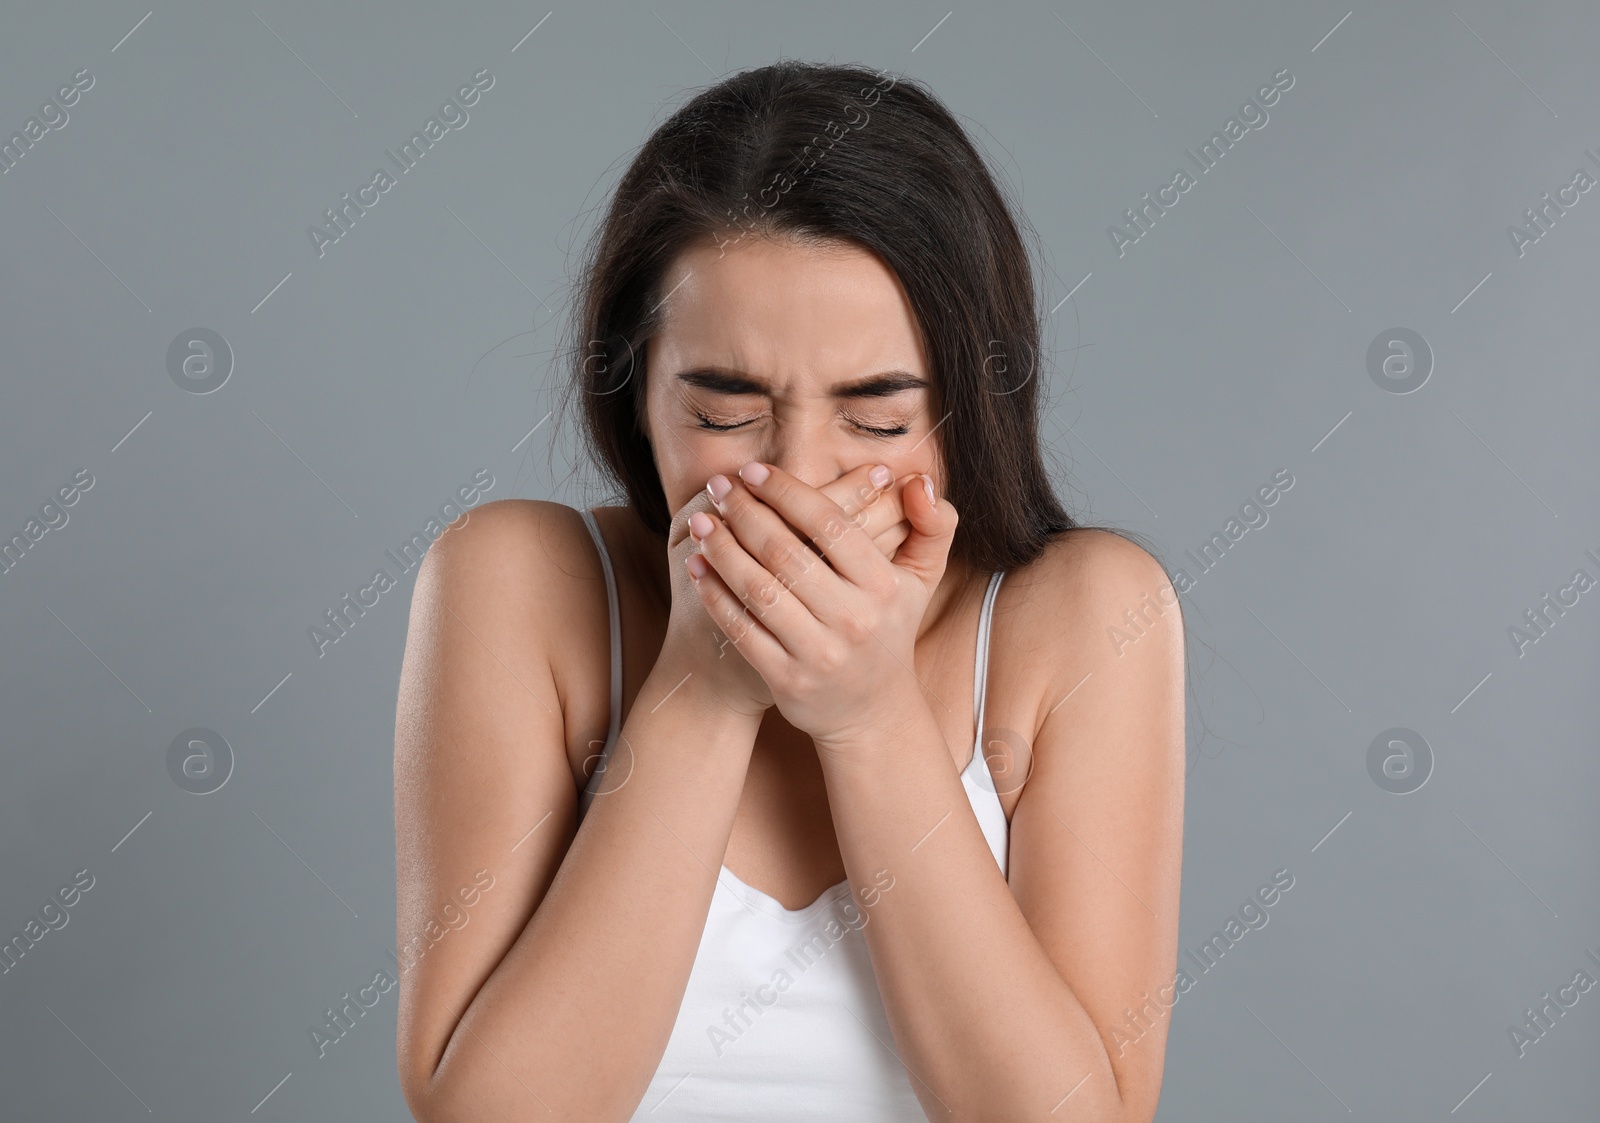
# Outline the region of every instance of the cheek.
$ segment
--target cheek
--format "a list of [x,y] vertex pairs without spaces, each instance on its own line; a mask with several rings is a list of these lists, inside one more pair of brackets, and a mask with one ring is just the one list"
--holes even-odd
[[704,488],[711,476],[720,473],[733,478],[748,458],[739,455],[734,445],[723,435],[680,428],[670,431],[664,442],[655,445],[655,460],[669,510],[676,513]]
[[658,400],[658,392],[652,383],[649,393],[647,413],[651,450],[668,509],[674,513],[685,505],[696,489],[702,487],[711,473],[702,473],[698,465],[704,450],[697,447],[698,442],[695,434],[681,432],[667,415],[666,403]]
[[899,477],[919,473],[927,473],[933,480],[937,491],[943,495],[945,479],[936,435],[917,444],[914,438],[903,450],[899,450],[883,461]]

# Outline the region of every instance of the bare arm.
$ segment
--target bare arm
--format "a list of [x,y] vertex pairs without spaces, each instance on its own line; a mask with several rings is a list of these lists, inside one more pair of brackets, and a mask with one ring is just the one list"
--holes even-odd
[[[418,576],[401,685],[396,736],[396,814],[402,973],[399,1061],[407,1104],[424,1123],[531,1117],[625,1119],[636,1109],[668,1041],[709,908],[760,718],[759,706],[741,713],[718,694],[716,677],[689,660],[679,661],[671,637],[621,730],[605,786],[576,830],[576,792],[563,748],[565,733],[551,666],[572,598],[592,595],[593,553],[576,514],[551,503],[488,504],[448,531],[429,551]],[[487,880],[494,879],[457,931],[426,927],[460,888]],[[418,933],[435,941],[411,967],[407,950]],[[705,651],[717,655],[709,634],[701,635]]]
[[[771,700],[764,682],[712,625],[685,572],[688,515],[710,507],[704,492],[681,510],[667,539],[674,591],[667,638],[621,729],[602,788],[579,827],[555,667],[570,629],[583,625],[572,606],[597,597],[598,559],[576,513],[556,504],[522,501],[489,503],[452,527],[426,554],[414,595],[396,722],[396,826],[402,977],[398,1062],[408,1106],[425,1123],[522,1117],[529,1112],[590,1120],[627,1118],[637,1106],[667,1046],[705,923],[759,724]],[[865,486],[867,465],[827,485],[888,557],[908,530],[898,498]]]
[[[1071,692],[1072,698],[1045,718],[1032,748],[1031,773],[1011,821],[1008,883],[996,865],[949,762],[950,752],[925,702],[911,689],[912,715],[852,753],[825,752],[824,769],[842,855],[852,876],[885,866],[894,874],[893,891],[883,894],[864,930],[897,1047],[929,1119],[1078,1120],[1099,1123],[1149,1123],[1159,1098],[1176,956],[1184,767],[1182,628],[1175,596],[1158,563],[1123,539],[1101,532],[1081,532],[1054,555],[1031,598],[1055,627],[1047,657],[1057,668],[1044,709]],[[1160,611],[1158,602],[1169,606],[1121,653],[1093,641],[1128,608]]]
[[[1012,815],[1007,879],[993,861],[912,668],[917,625],[945,565],[957,515],[929,489],[907,485],[901,495],[913,532],[890,562],[876,557],[858,533],[826,534],[830,567],[807,565],[788,526],[814,536],[839,519],[833,501],[779,468],[759,466],[718,507],[725,520],[708,525],[703,550],[717,573],[698,588],[713,615],[769,684],[776,708],[818,748],[842,858],[853,883],[879,870],[892,876],[874,901],[865,939],[896,1044],[927,1115],[934,1119],[1076,1119],[1101,1123],[1149,1123],[1157,1106],[1176,941],[1184,762],[1182,624],[1170,583],[1154,558],[1117,535],[1087,530],[1054,542],[1024,579],[1023,603],[1012,605],[1013,643],[1041,658],[1050,680],[1033,730],[1032,773]],[[761,617],[783,644],[746,643],[735,608],[755,591],[779,580],[790,596],[774,598]],[[1137,611],[1155,613],[1136,643],[1118,645],[1115,659],[1085,638]]]

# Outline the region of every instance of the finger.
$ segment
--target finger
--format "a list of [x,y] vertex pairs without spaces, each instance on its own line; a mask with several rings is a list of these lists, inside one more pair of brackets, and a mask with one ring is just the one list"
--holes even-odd
[[902,543],[908,538],[911,532],[911,526],[908,520],[903,520],[890,528],[877,535],[873,540],[878,549],[886,558],[893,559]]
[[[713,500],[719,513],[737,541],[761,569],[775,578],[782,590],[788,590],[817,621],[828,622],[832,619],[830,606],[835,605],[842,590],[842,581],[819,552],[808,548],[807,538],[784,520],[773,508],[750,492],[738,478],[714,477],[706,490],[721,492],[721,498]],[[732,585],[741,594],[746,591]]]
[[740,470],[741,479],[755,497],[776,510],[781,517],[820,550],[835,571],[853,584],[863,586],[873,582],[883,560],[872,541],[835,501],[782,469],[752,461]]
[[874,538],[885,529],[904,520],[897,486],[880,487],[873,482],[870,475],[874,466],[868,462],[819,487],[820,492],[836,502],[848,517],[853,521],[870,537]]
[[943,575],[958,519],[950,501],[935,499],[932,481],[925,475],[910,479],[902,490],[902,501],[913,530],[893,560],[894,564],[917,574],[931,590]]
[[[807,605],[787,590],[784,583],[755,558],[725,520],[710,514],[700,514],[691,519],[691,532],[698,540],[701,554],[744,608],[772,634],[790,655],[798,654],[818,624]],[[780,532],[790,540],[791,564],[805,553],[787,530]],[[746,517],[754,513],[747,508],[765,506],[746,494],[743,501]],[[812,561],[812,570],[827,570],[820,562]],[[725,500],[734,500],[730,493]]]
[[762,668],[778,668],[787,657],[785,650],[774,635],[758,620],[753,617],[701,554],[693,553],[687,557],[685,564],[702,604],[713,623],[755,670],[766,678]]
[[678,511],[674,515],[668,530],[667,543],[670,552],[689,538],[688,520],[695,512],[712,513],[714,509],[711,499],[704,489],[701,489]]

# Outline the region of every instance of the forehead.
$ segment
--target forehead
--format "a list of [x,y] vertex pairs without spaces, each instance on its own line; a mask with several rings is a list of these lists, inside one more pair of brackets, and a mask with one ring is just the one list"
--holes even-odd
[[652,344],[664,364],[720,363],[767,377],[840,376],[891,366],[925,374],[924,356],[913,309],[894,272],[874,253],[851,243],[835,241],[822,244],[749,237],[722,247],[710,239],[683,252],[666,272],[661,291],[666,293],[664,326]]

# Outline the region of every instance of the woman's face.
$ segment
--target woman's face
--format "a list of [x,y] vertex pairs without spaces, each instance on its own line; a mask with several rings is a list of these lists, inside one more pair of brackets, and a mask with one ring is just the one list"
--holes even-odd
[[755,459],[776,466],[816,488],[861,465],[884,463],[898,476],[927,471],[941,492],[937,419],[931,415],[932,384],[910,303],[893,272],[873,254],[850,243],[834,242],[821,246],[749,237],[720,247],[714,239],[683,252],[666,273],[665,323],[647,347],[646,425],[669,509],[676,513],[718,472],[734,480],[740,466]]

